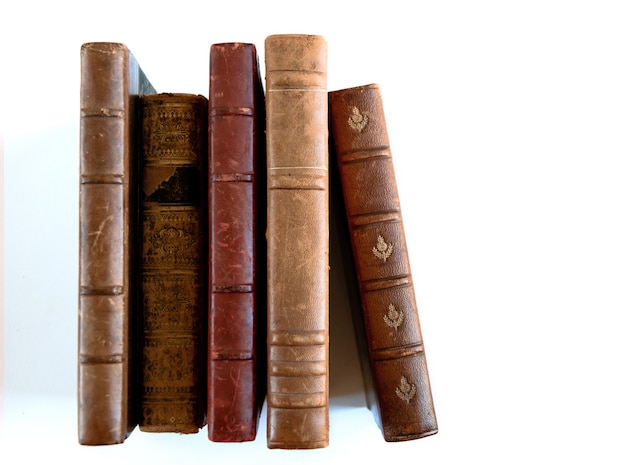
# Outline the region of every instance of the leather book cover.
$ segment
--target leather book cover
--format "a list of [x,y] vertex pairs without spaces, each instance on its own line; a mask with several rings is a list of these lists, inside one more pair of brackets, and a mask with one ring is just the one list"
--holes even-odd
[[206,225],[205,176],[207,145],[207,120],[208,100],[201,95],[181,94],[156,94],[142,97],[143,125],[143,147],[140,175],[140,206],[142,249],[141,256],[142,348],[143,354],[141,407],[139,427],[142,431],[157,432],[196,433],[205,423],[205,347],[206,339],[205,298],[206,258],[205,233]]
[[417,308],[399,199],[380,89],[375,84],[329,92],[329,115],[333,146],[333,164],[337,162],[361,303],[363,328],[367,347],[377,404],[375,410],[385,441],[403,441],[435,434],[438,430]]
[[207,426],[209,440],[220,442],[252,441],[256,438],[257,425],[266,390],[266,353],[265,328],[266,324],[265,189],[265,102],[256,49],[252,43],[220,43],[211,45],[210,56],[209,110],[209,231],[209,274],[207,408]]
[[267,139],[267,179],[268,337],[267,444],[269,448],[298,449],[327,447],[329,442],[329,314],[329,209],[327,49],[326,40],[318,35],[271,35],[265,40]]
[[132,345],[136,319],[136,285],[131,277],[134,273],[132,257],[136,251],[135,233],[137,198],[133,186],[136,181],[139,122],[139,95],[155,92],[135,58],[126,46],[119,43],[98,42],[83,44],[81,48],[80,106],[79,259],[78,334],[78,438],[82,445],[121,444],[137,424],[135,367],[132,361],[136,359]]

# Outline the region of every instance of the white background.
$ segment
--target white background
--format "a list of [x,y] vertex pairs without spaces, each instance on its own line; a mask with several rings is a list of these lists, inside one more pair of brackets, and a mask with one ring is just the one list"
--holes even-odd
[[[0,6],[4,227],[3,377],[0,461],[14,454],[22,464],[34,459],[72,463],[264,463],[322,463],[330,459],[393,463],[445,464],[580,463],[609,464],[626,463],[626,327],[623,321],[626,305],[626,14],[623,1],[589,1],[280,1],[152,2],[22,1]],[[265,36],[276,33],[324,34],[329,44],[329,90],[377,82],[382,89],[440,432],[435,436],[405,443],[386,444],[366,408],[352,333],[338,306],[331,309],[331,446],[315,451],[267,450],[263,422],[255,442],[244,444],[216,444],[208,441],[205,430],[191,437],[134,432],[122,446],[79,447],[76,429],[79,51],[83,41],[120,41],[130,47],[158,91],[208,93],[208,56],[210,43],[233,41],[255,42],[262,57]]]

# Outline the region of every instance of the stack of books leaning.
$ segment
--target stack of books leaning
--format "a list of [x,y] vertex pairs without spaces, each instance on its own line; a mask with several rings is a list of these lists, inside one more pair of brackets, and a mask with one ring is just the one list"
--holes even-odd
[[133,430],[195,434],[206,426],[211,442],[254,441],[262,407],[267,403],[267,447],[285,449],[325,448],[329,443],[329,259],[331,234],[340,244],[348,282],[353,282],[358,311],[355,328],[364,358],[363,375],[372,380],[374,396],[370,404],[385,441],[404,441],[436,434],[437,426],[380,90],[376,83],[333,91],[327,89],[327,43],[322,36],[287,34],[268,36],[265,42],[265,87],[254,43],[220,43],[211,45],[208,96],[157,92],[126,45],[115,43],[85,43],[81,49],[78,418],[79,443],[85,445],[120,444]]

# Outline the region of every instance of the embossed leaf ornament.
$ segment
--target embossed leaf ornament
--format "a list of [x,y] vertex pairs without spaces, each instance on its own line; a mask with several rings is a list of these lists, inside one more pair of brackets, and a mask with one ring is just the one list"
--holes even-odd
[[396,388],[395,392],[400,399],[404,401],[408,404],[413,397],[415,396],[416,392],[416,386],[409,383],[403,375],[400,382],[400,386]]
[[348,119],[348,123],[351,128],[356,131],[360,133],[368,125],[369,119],[367,115],[360,112],[360,111],[357,107],[353,107],[351,115]]
[[379,235],[378,237],[376,246],[372,248],[373,254],[384,262],[390,257],[393,252],[393,244],[386,242],[383,237]]
[[153,235],[152,240],[154,247],[161,250],[167,254],[173,254],[180,253],[189,249],[193,245],[195,241],[192,235],[185,231],[177,228],[169,227],[171,228],[165,228],[158,231]]
[[404,320],[404,314],[402,311],[398,311],[393,304],[390,304],[388,308],[387,314],[383,316],[384,322],[390,327],[396,329],[401,325]]

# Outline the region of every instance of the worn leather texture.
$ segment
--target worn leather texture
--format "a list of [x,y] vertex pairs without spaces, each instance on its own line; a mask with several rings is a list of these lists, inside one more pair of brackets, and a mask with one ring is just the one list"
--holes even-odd
[[252,441],[256,438],[257,425],[266,390],[266,355],[265,332],[266,319],[265,194],[265,103],[256,47],[247,43],[221,43],[210,46],[209,112],[209,248],[209,274],[207,408],[208,439],[217,442],[231,442]]
[[205,423],[205,360],[206,256],[205,236],[206,220],[206,189],[207,117],[208,102],[204,96],[185,94],[157,94],[142,97],[143,120],[140,205],[142,233],[141,273],[142,347],[143,352],[141,412],[139,426],[142,431],[158,432],[196,433]]
[[376,84],[362,86],[329,92],[329,114],[333,145],[333,163],[337,163],[360,298],[364,332],[377,403],[374,407],[386,441],[403,441],[435,434],[438,430],[419,320],[398,192],[386,125],[381,91]]
[[135,359],[132,345],[136,319],[136,286],[132,279],[133,263],[131,259],[136,249],[135,232],[137,199],[132,186],[136,179],[138,116],[137,98],[141,94],[155,92],[130,50],[121,43],[84,43],[81,48],[80,128],[79,241],[78,366],[78,440],[82,445],[105,445],[122,443],[137,424],[136,399]]
[[268,201],[267,253],[268,261],[268,368],[267,443],[269,448],[306,449],[326,447],[329,442],[328,378],[329,330],[328,326],[329,294],[329,215],[327,49],[324,37],[309,35],[272,35],[265,40],[267,133]]

